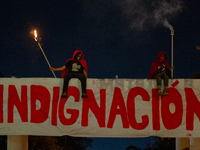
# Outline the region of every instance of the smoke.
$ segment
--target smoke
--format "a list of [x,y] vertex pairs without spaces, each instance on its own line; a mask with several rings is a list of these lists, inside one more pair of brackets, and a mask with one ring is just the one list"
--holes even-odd
[[173,31],[173,29],[172,25],[170,25],[167,19],[164,19],[163,23],[164,27],[166,27],[170,29],[170,31]]
[[158,25],[164,25],[162,26],[169,28],[172,32],[173,28],[172,26],[169,22],[169,20],[171,20],[174,18],[182,11],[183,7],[183,2],[180,0],[173,0],[169,1],[163,0],[153,0],[155,1],[149,0],[122,0],[122,2],[120,3],[123,13],[130,21],[130,28],[133,30],[137,30],[141,31],[146,29],[150,27],[154,27]]

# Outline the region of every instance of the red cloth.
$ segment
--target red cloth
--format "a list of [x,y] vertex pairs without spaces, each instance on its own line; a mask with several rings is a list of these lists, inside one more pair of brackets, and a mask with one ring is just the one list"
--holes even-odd
[[[85,59],[83,58],[84,56],[82,51],[80,50],[76,50],[74,53],[72,58],[66,61],[66,63],[70,60],[74,60],[74,58],[77,53],[81,53],[82,56],[80,60],[79,61],[82,65],[86,71],[87,73],[88,71],[87,64]],[[64,78],[64,75],[68,73],[69,72],[69,68],[67,68],[61,72],[61,78]]]
[[[160,67],[163,63],[167,68],[167,69],[171,70],[170,69],[168,62],[166,60],[166,55],[164,51],[160,51],[157,56],[157,58],[152,64],[151,69],[149,75],[149,79],[153,79],[153,76],[156,71],[157,71],[159,65]],[[163,54],[165,57],[164,61],[160,61],[160,58]]]

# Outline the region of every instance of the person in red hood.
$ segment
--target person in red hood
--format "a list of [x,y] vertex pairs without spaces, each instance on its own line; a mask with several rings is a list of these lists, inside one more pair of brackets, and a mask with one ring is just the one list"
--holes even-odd
[[86,80],[88,75],[86,74],[88,73],[87,64],[84,58],[83,59],[83,55],[82,51],[78,50],[77,49],[74,53],[72,58],[67,61],[63,67],[57,68],[50,67],[50,70],[57,71],[62,71],[61,76],[62,79],[64,76],[64,80],[62,96],[60,97],[68,97],[67,93],[69,80],[72,78],[78,78],[81,82],[82,94],[82,98],[87,98],[86,87]]
[[[149,79],[156,79],[158,91],[159,96],[160,95],[168,95],[167,90],[168,86],[169,78],[171,78],[171,73],[169,65],[167,61],[166,60],[166,55],[164,51],[160,51],[157,56],[157,58],[152,64],[151,69],[149,75]],[[164,82],[164,90],[162,93],[161,88],[161,82],[163,78]],[[171,69],[173,69],[172,67]]]

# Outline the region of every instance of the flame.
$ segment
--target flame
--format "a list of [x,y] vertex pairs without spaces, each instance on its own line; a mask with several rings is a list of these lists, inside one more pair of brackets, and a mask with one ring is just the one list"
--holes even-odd
[[37,41],[38,35],[37,37],[37,32],[38,31],[34,30],[34,34],[35,38],[34,37],[35,41]]

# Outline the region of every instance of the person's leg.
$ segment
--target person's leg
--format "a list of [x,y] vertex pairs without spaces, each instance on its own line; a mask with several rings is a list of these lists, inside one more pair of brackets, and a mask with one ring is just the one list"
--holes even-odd
[[163,77],[164,81],[164,90],[163,95],[168,95],[167,90],[169,81],[169,77],[166,75]]
[[86,98],[87,97],[86,90],[86,76],[83,74],[77,74],[77,78],[81,81],[82,95],[83,98]]
[[63,90],[62,97],[67,97],[67,94],[69,81],[72,77],[72,74],[71,73],[67,73],[64,77]]
[[155,77],[156,79],[158,91],[158,94],[161,95],[162,94],[161,89],[161,81],[162,79],[160,75],[156,75]]

